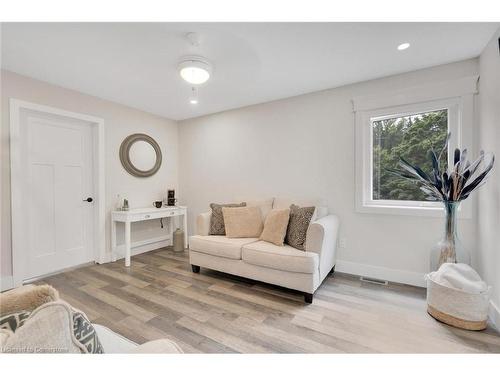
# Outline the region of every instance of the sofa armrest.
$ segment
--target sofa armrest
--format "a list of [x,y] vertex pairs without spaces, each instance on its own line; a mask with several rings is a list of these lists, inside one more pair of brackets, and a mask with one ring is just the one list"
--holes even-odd
[[339,220],[337,216],[333,215],[328,215],[315,221],[310,224],[307,232],[306,239],[305,250],[308,252],[316,252],[319,256],[319,263],[320,279],[323,280],[331,270],[335,264],[336,256],[336,248],[339,225]]
[[196,221],[196,234],[204,236],[209,235],[210,226],[211,212],[206,212],[198,215]]

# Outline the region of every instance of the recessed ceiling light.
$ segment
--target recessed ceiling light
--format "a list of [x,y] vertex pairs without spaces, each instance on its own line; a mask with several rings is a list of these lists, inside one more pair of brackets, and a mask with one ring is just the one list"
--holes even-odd
[[409,43],[406,42],[401,44],[396,48],[400,51],[405,50],[410,47],[410,43]]
[[212,66],[207,60],[202,57],[196,56],[190,56],[182,59],[178,66],[179,73],[184,80],[191,84],[196,85],[200,85],[206,82],[210,78],[212,70]]

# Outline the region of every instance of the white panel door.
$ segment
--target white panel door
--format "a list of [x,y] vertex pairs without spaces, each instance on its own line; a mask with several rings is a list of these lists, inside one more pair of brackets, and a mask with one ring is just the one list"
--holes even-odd
[[40,112],[26,111],[21,114],[20,123],[20,144],[22,152],[21,163],[24,167],[24,205],[26,238],[24,242],[26,246],[23,279],[33,278],[74,266],[93,260],[93,212],[94,202],[88,202],[87,198],[93,198],[93,156],[92,127],[82,121]]

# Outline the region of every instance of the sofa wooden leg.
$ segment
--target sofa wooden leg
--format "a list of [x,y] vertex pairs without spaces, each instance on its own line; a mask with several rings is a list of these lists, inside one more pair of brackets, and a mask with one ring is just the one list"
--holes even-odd
[[330,275],[333,275],[335,271],[335,265],[334,265],[330,272]]
[[192,272],[195,273],[199,273],[200,271],[200,266],[195,265],[191,265],[192,269]]
[[309,293],[304,293],[304,299],[305,303],[310,304],[313,302],[313,294]]

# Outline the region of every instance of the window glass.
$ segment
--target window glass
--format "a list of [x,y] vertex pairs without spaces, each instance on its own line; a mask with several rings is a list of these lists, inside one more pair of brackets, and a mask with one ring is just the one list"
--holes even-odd
[[[388,116],[371,118],[372,134],[372,164],[373,168],[372,173],[373,178],[372,195],[372,200],[426,201],[424,194],[415,183],[403,179],[388,172],[386,168],[397,168],[400,156],[412,164],[421,167],[427,174],[432,170],[431,161],[428,152],[432,147],[438,153],[442,149],[448,130],[448,111],[444,109],[399,116]],[[446,149],[442,154],[440,162],[443,166],[447,165],[448,150]]]

